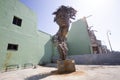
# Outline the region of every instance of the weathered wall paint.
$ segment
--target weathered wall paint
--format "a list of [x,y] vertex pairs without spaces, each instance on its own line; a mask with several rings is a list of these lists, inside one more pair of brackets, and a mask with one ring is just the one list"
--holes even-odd
[[[12,65],[16,64],[22,66],[27,63],[37,64],[41,63],[39,64],[47,63],[51,61],[52,49],[51,37],[50,35],[37,30],[37,18],[34,12],[33,12],[28,8],[17,0],[0,0],[0,34],[0,69],[2,69],[8,65]],[[21,27],[20,27],[16,25],[12,24],[13,18],[15,16],[16,16],[22,19],[22,23]],[[18,50],[16,51],[7,50],[8,43],[17,44],[18,44]]]
[[72,26],[68,34],[67,41],[68,39],[67,43],[68,42],[69,53],[68,51],[69,55],[75,55],[84,54],[88,54],[92,53],[90,45],[91,45],[90,40],[87,29],[87,25],[88,27],[86,20],[85,19],[81,19],[77,21],[72,23]]

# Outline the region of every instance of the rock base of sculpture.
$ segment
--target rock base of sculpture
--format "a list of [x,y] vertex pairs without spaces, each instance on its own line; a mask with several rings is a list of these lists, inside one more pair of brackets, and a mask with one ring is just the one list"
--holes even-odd
[[58,71],[57,72],[61,74],[63,73],[67,73],[74,72],[76,71],[75,66],[75,61],[73,60],[57,60],[57,65]]

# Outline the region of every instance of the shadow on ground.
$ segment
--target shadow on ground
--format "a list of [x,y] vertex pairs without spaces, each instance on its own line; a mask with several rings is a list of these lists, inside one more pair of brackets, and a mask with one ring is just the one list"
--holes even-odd
[[35,75],[25,78],[25,80],[38,80],[42,79],[51,75],[51,73],[47,73],[45,74],[39,74]]
[[57,72],[59,71],[55,70],[53,71],[49,72],[51,73],[40,74],[31,76],[26,78],[25,80],[40,80],[44,78],[48,77],[52,75],[58,75],[62,77],[68,76],[68,77],[72,75],[74,76],[78,76],[85,75],[85,72],[83,71],[77,71],[69,73],[65,72],[67,73],[63,73],[61,74]]
[[55,71],[51,71],[50,73],[43,73],[35,75],[25,78],[25,80],[40,80],[49,76],[54,75],[59,75],[57,71],[58,70],[53,70]]

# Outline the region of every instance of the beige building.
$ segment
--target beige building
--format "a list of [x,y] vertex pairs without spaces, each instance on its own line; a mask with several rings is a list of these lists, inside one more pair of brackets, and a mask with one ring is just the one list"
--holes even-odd
[[100,39],[99,41],[96,37],[94,31],[95,33],[95,30],[91,30],[91,27],[88,27],[88,31],[91,42],[91,47],[92,49],[94,54],[107,53],[108,51],[107,47],[104,45],[103,46]]

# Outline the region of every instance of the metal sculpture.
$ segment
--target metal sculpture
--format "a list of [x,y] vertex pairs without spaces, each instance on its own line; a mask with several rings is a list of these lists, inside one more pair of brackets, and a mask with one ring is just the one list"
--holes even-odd
[[68,49],[66,41],[67,40],[66,37],[67,34],[69,29],[69,25],[71,21],[71,19],[76,19],[74,18],[75,16],[77,11],[71,7],[62,5],[63,6],[61,6],[57,9],[58,10],[54,12],[53,15],[55,15],[54,19],[54,23],[55,22],[59,25],[59,29],[57,33],[53,36],[53,41],[57,44],[57,48],[59,52],[60,56],[61,61],[62,60],[65,60],[66,58],[66,54],[67,56]]

